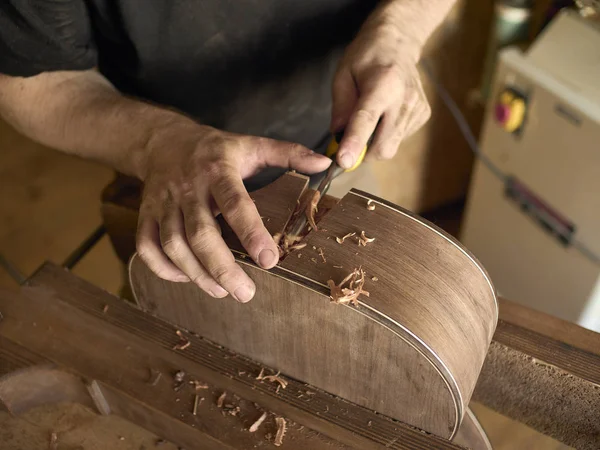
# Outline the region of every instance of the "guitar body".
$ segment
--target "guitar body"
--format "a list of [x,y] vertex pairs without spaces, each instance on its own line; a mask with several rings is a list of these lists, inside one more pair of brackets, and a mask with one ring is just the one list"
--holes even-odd
[[[322,204],[328,209],[320,218],[318,231],[311,231],[304,240],[308,245],[285,256],[275,268],[267,271],[257,267],[246,254],[233,234],[223,225],[224,237],[241,265],[258,286],[255,298],[247,304],[239,304],[229,298],[217,300],[205,294],[192,283],[171,283],[154,276],[136,254],[130,262],[130,280],[137,302],[142,309],[281,372],[284,377],[291,377],[354,403],[448,439],[455,437],[465,413],[495,329],[498,313],[495,291],[486,272],[464,247],[439,229],[401,208],[363,192],[352,190],[338,202],[326,198]],[[254,193],[253,197],[269,231],[274,234],[283,230],[307,184],[306,178],[295,174],[287,174],[268,187]],[[328,280],[338,283],[359,266],[366,274],[364,288],[370,296],[358,296],[358,305],[331,302]],[[362,233],[375,240],[362,247],[356,238]],[[341,244],[335,239],[355,232]]]

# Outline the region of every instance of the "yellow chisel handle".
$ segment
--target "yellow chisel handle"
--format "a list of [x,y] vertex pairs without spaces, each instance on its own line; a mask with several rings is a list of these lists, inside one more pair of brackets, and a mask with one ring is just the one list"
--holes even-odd
[[[339,132],[334,135],[329,144],[326,150],[326,156],[327,156],[334,160],[336,155],[339,148],[339,145],[343,136],[343,132]],[[364,159],[368,149],[368,145],[365,145],[354,165],[350,168],[345,170],[345,172],[349,172],[354,170],[360,166]]]

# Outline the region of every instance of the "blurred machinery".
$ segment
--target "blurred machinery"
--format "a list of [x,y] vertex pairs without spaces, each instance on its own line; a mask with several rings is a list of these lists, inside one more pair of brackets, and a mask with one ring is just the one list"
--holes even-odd
[[600,189],[600,25],[566,9],[559,14],[525,53],[511,47],[500,52],[481,138],[481,154],[475,166],[470,187],[461,238],[487,268],[500,294],[531,307],[600,332]]

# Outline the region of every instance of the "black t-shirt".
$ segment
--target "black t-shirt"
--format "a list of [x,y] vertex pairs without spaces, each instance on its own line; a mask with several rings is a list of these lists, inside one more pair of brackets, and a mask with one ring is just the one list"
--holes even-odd
[[0,0],[0,72],[17,76],[31,76],[45,71],[89,69],[96,66],[121,92],[185,111],[204,123],[226,130],[293,141],[312,147],[322,138],[329,124],[331,100],[330,84],[339,56],[375,4],[377,0]]

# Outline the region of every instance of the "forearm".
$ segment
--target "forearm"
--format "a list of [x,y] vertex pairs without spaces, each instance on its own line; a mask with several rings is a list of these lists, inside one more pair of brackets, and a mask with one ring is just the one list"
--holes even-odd
[[419,58],[423,47],[431,35],[446,17],[456,0],[383,0],[367,20],[363,26],[366,30],[372,27],[379,27],[393,35],[399,44],[414,48],[416,58]]
[[144,178],[146,173],[147,155],[152,143],[158,139],[164,139],[166,133],[186,132],[195,133],[199,127],[195,122],[181,114],[123,96],[101,75],[94,71],[80,72],[51,72],[28,78],[9,77],[0,74],[0,115],[8,122],[31,139],[65,152],[101,162],[129,175]]

